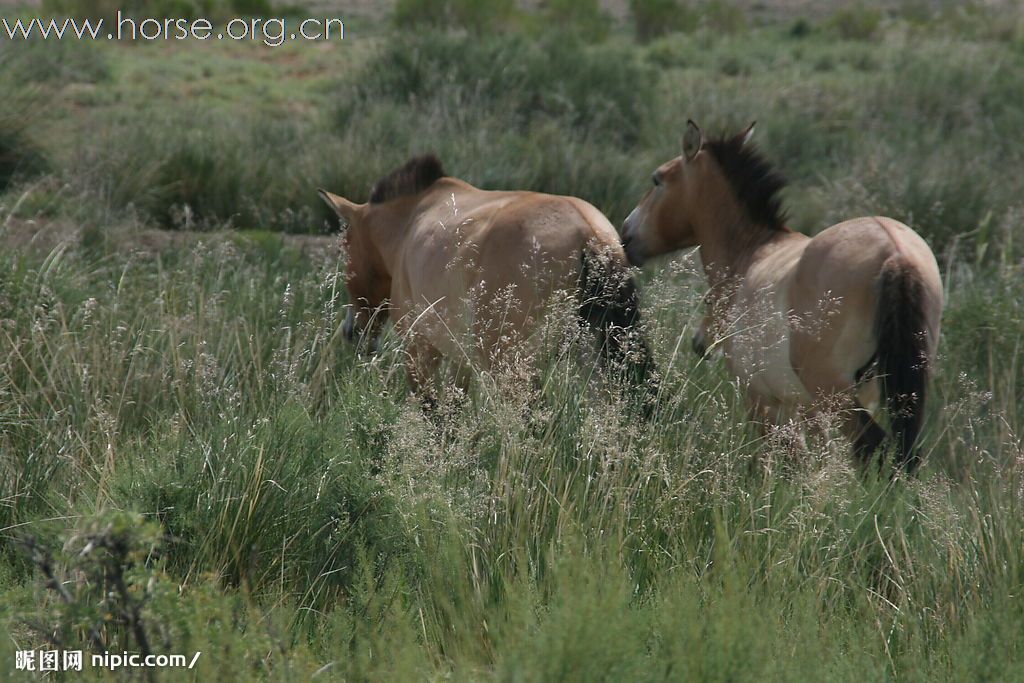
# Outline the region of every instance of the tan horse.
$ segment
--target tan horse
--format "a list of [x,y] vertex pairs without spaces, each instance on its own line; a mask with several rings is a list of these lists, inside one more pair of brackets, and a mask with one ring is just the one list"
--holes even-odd
[[938,344],[943,292],[936,260],[926,243],[910,227],[890,218],[876,216],[857,218],[829,227],[812,238],[786,229],[778,192],[784,187],[780,175],[748,144],[754,124],[739,135],[706,141],[700,128],[690,120],[680,156],[661,165],[653,175],[653,186],[625,221],[620,234],[630,262],[639,265],[654,256],[696,245],[710,286],[704,323],[694,339],[694,349],[702,355],[712,346],[722,349],[728,368],[746,388],[752,416],[775,424],[803,413],[812,414],[838,402],[845,434],[854,442],[854,454],[865,464],[887,435],[864,408],[883,394],[902,466],[912,472],[920,462],[915,445],[922,423],[927,382]]
[[446,176],[439,161],[431,155],[413,159],[378,182],[372,190],[368,204],[358,204],[321,189],[319,195],[347,225],[343,238],[348,255],[346,282],[351,304],[342,330],[347,339],[376,338],[383,320],[390,319],[405,343],[407,376],[413,388],[429,400],[435,390],[429,384],[442,357],[452,359],[458,367],[491,368],[502,358],[529,356],[531,338],[557,292],[572,292],[579,315],[597,332],[603,355],[623,367],[636,381],[649,383],[653,366],[648,348],[638,333],[638,297],[616,230],[597,209],[580,199],[529,192],[483,191],[455,178]]

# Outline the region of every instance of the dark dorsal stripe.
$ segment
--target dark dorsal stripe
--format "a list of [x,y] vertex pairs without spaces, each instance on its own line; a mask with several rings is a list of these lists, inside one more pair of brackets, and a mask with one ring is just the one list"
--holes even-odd
[[786,216],[779,193],[785,186],[785,179],[750,143],[744,144],[742,135],[723,137],[706,142],[705,147],[717,161],[740,203],[744,206],[750,218],[754,223],[775,229],[783,229]]
[[382,203],[400,197],[418,193],[428,188],[436,181],[446,175],[441,163],[434,154],[428,154],[411,159],[376,182],[371,190],[370,203]]

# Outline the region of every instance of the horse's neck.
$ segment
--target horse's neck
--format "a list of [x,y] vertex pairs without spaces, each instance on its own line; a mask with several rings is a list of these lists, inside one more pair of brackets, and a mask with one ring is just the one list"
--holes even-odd
[[394,206],[388,207],[386,211],[377,216],[371,229],[373,243],[381,262],[389,276],[393,276],[398,266],[397,260],[400,256],[402,243],[408,232],[409,223],[412,218],[408,210],[402,210],[405,203],[396,201]]
[[751,268],[773,251],[774,247],[792,233],[736,222],[729,228],[720,224],[705,232],[709,239],[701,240],[700,253],[709,288],[706,298],[706,312],[712,337],[716,336],[714,330],[725,321]]
[[700,241],[700,253],[702,262],[709,285],[714,289],[735,281],[742,281],[749,269],[759,258],[763,257],[764,248],[784,233],[761,226],[750,225],[739,221],[730,221],[726,223],[720,223],[702,231],[706,237]]

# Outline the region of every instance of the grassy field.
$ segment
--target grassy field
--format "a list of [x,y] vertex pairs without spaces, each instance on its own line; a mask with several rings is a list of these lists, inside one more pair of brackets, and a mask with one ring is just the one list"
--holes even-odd
[[[1020,15],[947,2],[853,7],[827,15],[749,15],[725,1],[668,13],[647,1],[648,22],[607,18],[586,1],[561,0],[527,15],[509,3],[449,2],[448,29],[415,14],[424,3],[398,2],[393,15],[351,21],[344,43],[228,44],[0,43],[0,556],[0,677],[17,680],[14,652],[28,648],[202,654],[195,669],[155,672],[157,680],[353,680],[1024,681],[1024,370],[1024,251],[1017,234],[1024,212],[1024,32]],[[480,378],[466,402],[446,407],[440,428],[407,396],[396,339],[375,357],[357,356],[338,333],[346,304],[340,254],[316,186],[364,200],[372,180],[413,153],[435,150],[452,173],[484,187],[534,189],[582,196],[619,222],[635,204],[656,164],[676,154],[687,116],[716,132],[759,120],[757,142],[790,179],[791,227],[812,233],[842,218],[877,212],[909,222],[933,245],[944,274],[947,304],[919,479],[861,478],[833,430],[794,451],[784,433],[762,438],[745,424],[742,400],[718,360],[696,361],[688,341],[701,316],[702,278],[689,254],[653,264],[643,272],[645,317],[664,382],[653,422],[637,423],[597,381],[581,342],[553,337],[540,381],[515,375]],[[81,681],[114,676],[86,664]]]

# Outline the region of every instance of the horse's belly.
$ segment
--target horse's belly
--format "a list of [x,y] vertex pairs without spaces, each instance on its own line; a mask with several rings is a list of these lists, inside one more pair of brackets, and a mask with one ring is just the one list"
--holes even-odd
[[499,352],[516,347],[527,353],[531,347],[526,343],[533,329],[534,318],[542,313],[528,304],[532,292],[503,291],[497,294],[478,286],[467,291],[444,291],[436,286],[416,300],[407,300],[402,307],[403,314],[395,326],[401,336],[410,335],[421,343],[425,343],[437,350],[442,356],[459,363],[478,364],[489,368]]
[[732,372],[752,391],[766,398],[770,398],[785,404],[799,404],[808,402],[811,398],[793,368],[790,359],[790,328],[788,318],[788,302],[778,290],[765,290],[746,296],[741,296],[734,312],[728,352]]
[[468,307],[465,291],[454,278],[446,279],[406,278],[398,282],[393,295],[393,320],[396,331],[401,338],[410,337],[435,349],[445,356],[457,358],[465,353],[471,327],[472,314]]

